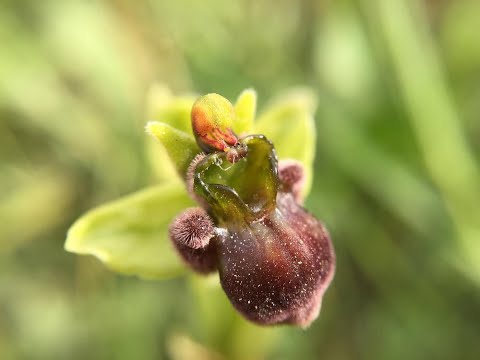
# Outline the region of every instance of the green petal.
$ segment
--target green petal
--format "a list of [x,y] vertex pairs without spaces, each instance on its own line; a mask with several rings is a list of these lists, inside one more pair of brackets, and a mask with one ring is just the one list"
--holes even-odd
[[254,126],[252,133],[261,134],[265,135],[274,145],[279,159],[295,159],[301,162],[305,166],[306,182],[301,196],[306,197],[310,191],[312,179],[312,170],[315,151],[315,145],[316,135],[313,114],[315,107],[315,97],[309,90],[297,90],[276,100],[264,114],[262,114]]
[[145,151],[147,156],[157,184],[165,183],[170,182],[178,182],[182,181],[182,177],[180,175],[177,171],[174,164],[168,154],[168,153],[163,145],[154,139],[148,138],[145,144]]
[[234,106],[234,109],[237,117],[233,129],[237,134],[241,134],[247,132],[252,128],[256,112],[257,94],[255,90],[251,89],[245,89],[239,96]]
[[[157,120],[185,133],[193,136],[190,117],[191,108],[195,100],[196,96],[192,95],[178,96],[174,96],[168,87],[162,84],[155,84],[148,90],[147,103],[147,118],[150,120]],[[177,172],[176,167],[164,146],[154,141],[150,141],[146,143],[146,150],[153,170],[159,183],[166,182],[179,181],[181,178]]]
[[65,249],[74,253],[94,255],[112,269],[122,273],[157,279],[172,276],[179,273],[183,270],[183,266],[168,238],[168,227],[173,218],[184,209],[194,204],[189,198],[181,184],[173,183],[146,189],[99,207],[89,212],[76,221],[68,232]]
[[146,131],[163,145],[169,157],[180,175],[184,177],[189,166],[194,157],[201,151],[196,142],[192,136],[169,125],[161,122],[152,121],[147,123],[146,127]]
[[190,135],[193,135],[191,125],[191,120],[190,115],[192,107],[196,97],[191,95],[183,96],[173,96],[167,87],[160,85],[156,85],[151,88],[148,95],[147,108],[147,112],[148,120],[160,121],[169,125]]

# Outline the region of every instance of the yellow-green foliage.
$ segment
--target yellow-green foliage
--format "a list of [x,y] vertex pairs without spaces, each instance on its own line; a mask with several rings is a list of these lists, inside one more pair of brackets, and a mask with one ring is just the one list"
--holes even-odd
[[[183,359],[196,358],[257,359],[478,359],[480,263],[480,183],[478,175],[480,160],[480,42],[478,38],[480,4],[478,0],[434,1],[409,0],[281,1],[192,1],[26,1],[4,0],[0,6],[0,359]],[[338,263],[336,279],[325,298],[321,317],[308,331],[256,329],[237,317],[214,279],[184,277],[154,282],[116,275],[94,257],[74,255],[63,250],[67,230],[78,217],[99,205],[69,233],[83,239],[84,252],[94,253],[101,238],[105,249],[143,231],[145,241],[154,244],[143,265],[154,264],[144,275],[177,274],[182,271],[176,257],[164,257],[166,241],[152,236],[173,214],[176,206],[188,206],[176,171],[162,143],[144,134],[147,121],[160,121],[192,138],[189,116],[196,94],[220,93],[234,103],[237,120],[233,130],[239,135],[249,128],[275,137],[278,155],[302,158],[314,175],[305,205],[329,227],[337,251]],[[316,93],[300,99],[291,94],[273,111],[276,94],[297,85],[306,85]],[[125,247],[122,254],[131,264],[114,262],[109,265],[130,273],[137,256]],[[124,201],[159,217],[126,216]],[[293,146],[289,137],[316,130],[303,140],[308,146]],[[181,194],[183,198],[151,213],[151,208]],[[87,219],[98,215],[104,224],[98,228]],[[255,92],[248,90],[233,102],[246,86],[258,91],[258,110]],[[116,229],[130,229],[119,238]],[[308,117],[318,101],[314,119]],[[112,205],[100,205],[126,196]],[[146,188],[142,193],[128,197],[133,192]]]

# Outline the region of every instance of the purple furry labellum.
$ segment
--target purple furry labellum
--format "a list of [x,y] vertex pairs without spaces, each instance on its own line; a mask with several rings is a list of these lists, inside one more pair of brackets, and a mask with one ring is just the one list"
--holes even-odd
[[306,327],[318,316],[323,295],[333,277],[335,269],[335,256],[328,232],[318,220],[301,206],[301,192],[304,181],[304,168],[298,161],[289,160],[278,163],[273,144],[261,135],[250,135],[238,140],[235,146],[244,150],[245,155],[232,161],[228,151],[212,151],[208,154],[202,153],[194,159],[187,174],[187,186],[192,196],[201,207],[187,210],[176,218],[170,227],[170,237],[185,262],[193,269],[203,274],[218,271],[222,287],[235,308],[248,319],[261,325],[270,325],[283,323]]

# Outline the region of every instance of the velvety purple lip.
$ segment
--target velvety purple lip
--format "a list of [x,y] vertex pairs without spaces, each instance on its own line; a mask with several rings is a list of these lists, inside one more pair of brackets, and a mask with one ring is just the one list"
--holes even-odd
[[296,161],[286,161],[279,166],[273,144],[262,135],[252,135],[240,140],[249,151],[244,158],[233,164],[229,162],[225,153],[203,154],[192,162],[187,183],[193,196],[202,207],[188,210],[176,218],[170,229],[170,236],[182,258],[196,271],[202,273],[218,271],[223,289],[234,307],[249,320],[264,325],[284,323],[306,327],[318,316],[323,295],[333,278],[335,270],[335,254],[328,232],[318,220],[301,206],[299,196],[303,182],[303,167]]

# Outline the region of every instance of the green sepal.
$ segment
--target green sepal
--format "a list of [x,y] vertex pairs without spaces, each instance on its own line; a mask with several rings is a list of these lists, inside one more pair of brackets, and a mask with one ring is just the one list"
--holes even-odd
[[305,168],[305,185],[302,191],[302,197],[305,198],[310,191],[312,180],[316,135],[313,113],[316,108],[313,94],[306,90],[292,92],[276,100],[260,117],[253,127],[252,133],[265,135],[274,145],[279,159],[295,159],[301,162]]
[[196,97],[192,95],[178,96],[173,96],[168,88],[162,85],[154,85],[150,90],[148,94],[147,109],[147,119],[151,121],[159,121],[169,125],[188,134],[193,135],[191,127],[191,109]]
[[69,252],[94,255],[110,268],[122,273],[153,279],[160,279],[173,276],[181,273],[184,267],[168,238],[168,227],[173,218],[186,208],[194,205],[193,201],[188,197],[182,185],[178,183],[174,183],[149,188],[104,205],[90,211],[75,222],[68,232],[65,248]]
[[257,94],[254,89],[245,89],[239,96],[234,106],[236,116],[236,120],[233,126],[233,130],[239,135],[248,132],[252,128],[254,121],[256,113]]
[[147,133],[159,141],[164,147],[169,157],[180,175],[184,177],[191,162],[196,155],[201,152],[201,150],[192,136],[165,123],[154,121],[147,122],[146,129]]

